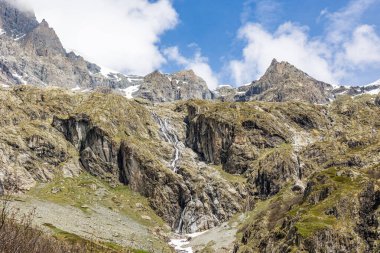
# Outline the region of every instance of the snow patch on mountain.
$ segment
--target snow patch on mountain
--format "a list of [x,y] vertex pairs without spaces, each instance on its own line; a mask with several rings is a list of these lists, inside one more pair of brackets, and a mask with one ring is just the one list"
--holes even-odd
[[228,88],[233,89],[233,87],[231,85],[227,84],[223,85],[219,85],[218,88]]
[[371,90],[367,92],[365,92],[366,94],[375,95],[379,94],[380,92],[380,86],[379,88],[372,90]]
[[20,75],[16,73],[12,73],[12,76],[17,79],[20,83],[25,85],[26,83],[27,85],[27,81]]
[[120,73],[109,68],[105,67],[101,67],[101,70],[100,71],[103,76],[109,78],[110,75],[116,74],[120,74]]
[[119,89],[125,93],[125,97],[129,99],[133,99],[134,97],[133,98],[133,93],[137,92],[140,88],[140,85],[133,85],[135,86],[131,86],[124,89]]
[[376,81],[367,85],[365,85],[365,87],[378,86],[380,86],[380,79]]
[[82,88],[77,85],[76,87],[71,89],[71,91],[75,91],[73,92],[77,91],[80,91],[81,89]]

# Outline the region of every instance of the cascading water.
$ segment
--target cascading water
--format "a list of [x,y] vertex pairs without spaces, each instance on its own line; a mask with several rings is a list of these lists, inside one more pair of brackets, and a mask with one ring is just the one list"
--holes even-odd
[[179,149],[180,142],[177,135],[174,131],[173,127],[169,125],[169,123],[167,119],[163,119],[160,117],[155,113],[153,113],[153,116],[155,120],[156,120],[160,127],[160,130],[163,136],[168,143],[172,144],[175,150],[174,155],[173,153],[173,158],[170,164],[171,168],[176,174],[178,170],[177,165],[178,160],[179,162],[180,156],[180,147]]
[[[152,114],[155,120],[159,125],[161,133],[165,140],[167,142],[171,144],[175,150],[172,161],[170,162],[170,166],[173,172],[177,173],[178,169],[177,164],[180,158],[181,154],[180,146],[181,142],[179,140],[177,135],[167,119],[163,119],[155,113]],[[173,246],[178,253],[193,253],[192,247],[185,247],[188,243],[188,237],[196,237],[202,233],[197,233],[195,234],[190,234],[185,237],[182,235],[182,239],[172,239],[169,245]],[[178,226],[175,232],[179,235],[182,233],[183,219],[186,209],[184,208],[181,213],[179,220]]]
[[185,209],[183,209],[183,212],[182,210],[178,226],[176,230],[176,233],[181,234],[182,230],[183,222],[183,218],[185,214]]

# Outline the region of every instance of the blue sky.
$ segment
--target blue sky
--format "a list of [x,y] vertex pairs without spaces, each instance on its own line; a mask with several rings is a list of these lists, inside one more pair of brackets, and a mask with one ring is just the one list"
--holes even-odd
[[[355,14],[355,9],[350,16],[356,16],[352,24],[347,24],[350,33],[355,31],[360,25],[369,25],[373,27],[376,34],[380,34],[380,19],[378,15],[380,11],[380,1],[304,0],[277,1],[273,0],[221,0],[215,1],[193,0],[174,0],[173,5],[179,16],[179,21],[175,29],[166,32],[161,38],[160,47],[178,47],[183,57],[192,58],[195,51],[200,50],[203,57],[205,57],[213,72],[218,78],[220,83],[232,83],[236,82],[228,69],[228,65],[232,59],[242,59],[242,51],[247,45],[246,41],[238,38],[238,30],[250,23],[260,24],[268,33],[275,33],[279,26],[287,22],[291,22],[295,25],[304,27],[309,40],[324,40],[332,30],[331,23],[335,22],[329,16],[343,11],[355,2],[362,2],[365,7],[361,14]],[[335,74],[334,78],[324,77],[325,81],[349,84],[366,84],[380,78],[380,67],[370,67],[377,64],[375,60],[367,63],[361,60],[354,63],[365,66],[364,70],[359,67],[354,67],[354,75],[349,69],[350,74]],[[183,68],[183,65],[170,61],[162,67],[165,72],[171,72]],[[247,78],[242,78],[243,83],[259,77],[263,72],[262,67],[258,70],[252,70],[252,74]],[[340,43],[346,43],[352,35],[351,34]],[[287,60],[294,64],[291,59],[282,58],[278,56],[282,60]],[[313,76],[319,77],[316,70]],[[328,47],[334,47],[326,42]],[[334,65],[330,61],[329,65]],[[370,68],[367,72],[365,68]]]
[[127,74],[145,75],[157,69],[167,73],[191,68],[208,82],[210,88],[214,88],[219,84],[230,84],[237,86],[256,80],[264,73],[273,58],[291,63],[319,80],[334,84],[363,85],[380,79],[380,0],[290,0],[286,1],[274,0],[79,0],[9,0],[34,10],[39,20],[45,18],[56,31],[66,49],[74,51],[99,65]]

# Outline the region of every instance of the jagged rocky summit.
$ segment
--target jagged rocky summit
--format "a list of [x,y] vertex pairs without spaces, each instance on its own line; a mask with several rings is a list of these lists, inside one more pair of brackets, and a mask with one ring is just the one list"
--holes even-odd
[[121,89],[136,84],[135,79],[116,73],[107,73],[98,66],[85,60],[73,52],[66,52],[53,28],[50,27],[45,19],[40,24],[32,11],[21,10],[4,0],[0,0],[0,24],[3,32],[0,37],[0,81],[5,85],[13,85],[28,84],[40,86],[55,86],[69,88],[95,89],[98,87],[104,87],[116,89]]
[[206,82],[191,71],[183,71],[170,75],[166,75],[155,72],[144,77],[136,76],[127,76],[113,71],[109,71],[85,60],[73,52],[67,53],[53,28],[44,19],[40,24],[36,19],[34,12],[21,10],[4,0],[0,0],[0,7],[1,14],[0,19],[3,32],[0,38],[0,80],[4,86],[26,84],[41,86],[55,86],[67,88],[79,91],[93,91],[114,92],[122,94],[129,98],[136,97],[141,97],[156,102],[170,101],[184,99],[212,99],[213,95],[207,87]]
[[183,71],[171,74],[163,74],[156,71],[144,77],[138,76],[127,76],[98,66],[87,61],[73,52],[67,53],[55,31],[49,25],[45,19],[38,23],[33,11],[21,10],[4,0],[0,0],[0,25],[3,32],[0,36],[0,80],[3,86],[26,84],[41,86],[53,86],[62,87],[79,91],[95,91],[119,93],[129,98],[142,98],[155,102],[169,102],[178,100],[199,99],[211,100],[216,99],[223,101],[250,101],[254,100],[278,102],[291,101],[301,101],[320,104],[329,102],[338,96],[344,94],[353,96],[368,93],[376,94],[379,90],[380,85],[376,83],[361,87],[350,87],[344,86],[338,87],[316,80],[287,62],[279,62],[274,59],[265,74],[258,80],[248,85],[236,88],[221,86],[215,91],[209,91],[206,82],[191,70]]
[[378,82],[363,86],[335,86],[319,81],[287,62],[279,62],[274,58],[271,64],[263,76],[259,80],[254,81],[250,84],[236,88],[229,86],[220,86],[216,91],[218,99],[222,101],[238,101],[242,102],[249,101],[265,101],[274,102],[301,101],[310,103],[321,104],[328,103],[337,98],[337,96],[344,95],[354,96],[364,94],[370,94],[375,95],[380,92],[380,83]]

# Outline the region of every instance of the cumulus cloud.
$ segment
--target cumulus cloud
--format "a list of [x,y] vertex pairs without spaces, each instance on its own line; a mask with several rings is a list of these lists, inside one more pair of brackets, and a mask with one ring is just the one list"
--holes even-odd
[[279,16],[281,16],[282,12],[281,3],[276,0],[246,0],[243,4],[243,11],[241,15],[241,19],[242,23],[246,23],[253,18],[256,20],[260,20],[261,24],[268,25],[273,23],[278,20]]
[[178,16],[170,0],[159,0],[154,2],[147,0],[54,0],[8,0],[24,6],[32,7],[39,19],[45,18],[56,31],[65,47],[70,50],[74,50],[89,60],[103,66],[126,73],[145,74],[159,68],[166,61],[158,47],[160,36],[166,31],[175,27],[178,21]]
[[218,85],[218,79],[212,70],[208,63],[208,59],[202,55],[200,49],[196,48],[196,52],[192,58],[187,58],[182,55],[179,51],[178,47],[169,47],[164,50],[164,53],[168,60],[172,61],[181,66],[188,69],[192,69],[196,74],[204,79],[207,83],[209,89],[214,90]]
[[348,39],[347,37],[351,36],[352,30],[359,25],[360,17],[378,0],[351,0],[345,7],[340,10],[336,12],[331,13],[325,9],[321,13],[321,17],[326,17],[328,21],[327,34],[326,39],[331,43],[341,43]]
[[289,22],[280,25],[274,32],[270,32],[258,23],[245,23],[238,33],[238,39],[244,40],[246,44],[243,50],[241,58],[230,61],[228,65],[228,70],[237,84],[243,84],[259,78],[265,71],[273,58],[289,62],[300,68],[316,78],[323,81],[335,84],[346,81],[356,72],[380,63],[380,38],[372,25],[360,24],[360,18],[377,0],[352,0],[345,8],[331,14],[327,10],[323,10],[319,19],[323,18],[328,21],[325,28],[326,32],[323,36],[315,38],[309,36],[308,28]]
[[286,23],[282,25],[272,34],[264,29],[260,24],[248,24],[241,29],[239,33],[239,38],[247,41],[247,45],[243,51],[243,60],[231,60],[230,67],[236,83],[241,84],[249,82],[260,77],[268,67],[273,58],[280,60],[288,61],[312,75],[317,76],[322,80],[328,82],[336,83],[336,77],[331,73],[329,65],[326,59],[329,54],[328,50],[323,44],[316,40],[311,40],[307,35],[307,29],[291,23]]
[[357,65],[361,65],[372,64],[380,63],[380,37],[376,33],[373,27],[368,25],[363,25],[356,28],[353,34],[352,40],[344,44],[345,54],[347,60]]

